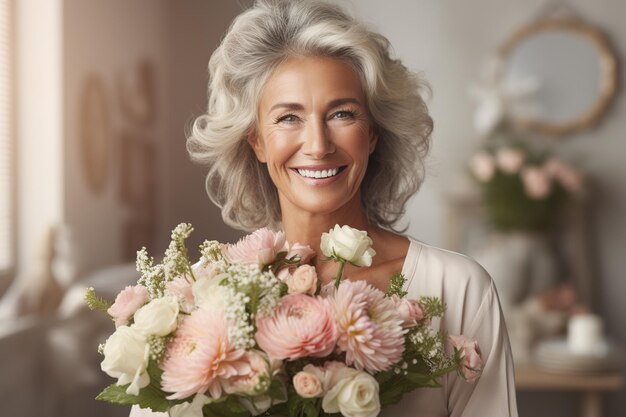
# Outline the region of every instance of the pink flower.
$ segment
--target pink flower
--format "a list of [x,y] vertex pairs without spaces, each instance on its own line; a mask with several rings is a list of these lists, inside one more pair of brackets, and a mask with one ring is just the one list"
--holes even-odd
[[475,382],[480,376],[484,365],[481,356],[481,352],[476,340],[463,335],[456,336],[452,335],[449,338],[455,351],[461,351],[462,360],[460,372],[467,381],[471,383]]
[[490,181],[493,177],[495,170],[495,163],[493,157],[489,153],[482,151],[473,156],[470,162],[470,169],[473,174],[478,180],[482,182],[486,182]]
[[567,191],[574,193],[582,191],[583,178],[581,174],[570,166],[555,158],[552,158],[546,163],[545,168],[549,175],[560,183]]
[[128,324],[130,317],[132,317],[136,311],[148,301],[149,297],[148,291],[146,287],[142,285],[137,285],[133,286],[128,286],[118,294],[113,305],[106,312],[114,319],[116,327]]
[[332,301],[335,311],[339,334],[337,345],[341,350],[346,352],[346,364],[353,365],[360,370],[364,369],[371,373],[386,370],[401,359],[404,348],[404,336],[405,332],[402,327],[403,321],[396,312],[394,302],[382,292],[364,281],[343,281],[334,295]]
[[284,233],[272,231],[266,228],[262,228],[242,238],[235,245],[227,245],[224,251],[227,258],[232,262],[240,262],[246,264],[252,264],[256,263],[262,267],[270,264],[274,262],[278,253],[288,250]]
[[166,283],[166,289],[168,293],[178,299],[182,311],[186,313],[191,313],[195,308],[195,302],[192,290],[192,284],[186,277],[180,276]]
[[240,393],[248,395],[254,395],[259,393],[258,390],[262,387],[258,384],[262,383],[262,379],[271,377],[271,372],[270,365],[267,358],[259,352],[255,351],[250,351],[246,353],[242,359],[248,363],[251,371],[247,374],[231,378],[225,381],[223,385],[224,391],[229,394],[236,393]]
[[321,382],[322,388],[322,395],[324,395],[338,383],[342,379],[351,377],[358,373],[356,369],[348,367],[345,363],[337,361],[326,361],[323,367],[315,366],[311,364],[304,366],[303,371],[314,376]]
[[257,329],[256,340],[259,346],[273,359],[284,359],[295,360],[306,356],[321,357],[326,356],[333,351],[337,337],[337,331],[330,304],[327,299],[312,297],[301,294],[291,294],[282,298],[279,305],[272,316],[257,319]]
[[299,396],[306,398],[310,398],[319,397],[323,394],[322,381],[314,373],[310,373],[305,371],[299,371],[293,378],[293,384],[295,389]]
[[301,265],[292,274],[287,277],[285,281],[288,287],[288,294],[305,294],[314,295],[317,289],[318,279],[315,267],[308,265]]
[[251,374],[251,367],[243,349],[236,349],[229,343],[228,334],[228,324],[221,311],[198,309],[193,312],[183,320],[167,348],[167,358],[163,363],[162,387],[164,391],[173,393],[166,399],[183,399],[196,394],[203,394],[208,391],[213,398],[219,398],[222,394],[224,385],[229,379]]
[[524,162],[525,158],[525,153],[519,149],[509,148],[502,148],[497,151],[496,156],[496,161],[499,168],[505,173],[509,174],[513,174],[518,173]]
[[289,246],[288,255],[287,253],[287,258],[290,258],[294,256],[298,256],[299,262],[304,264],[310,261],[315,254],[315,251],[311,249],[308,245],[304,245],[299,243],[295,243]]
[[543,199],[547,197],[551,191],[552,185],[551,179],[547,172],[544,169],[536,167],[527,167],[522,172],[522,180],[525,191],[530,198],[535,199]]
[[402,327],[406,329],[414,327],[419,322],[424,319],[424,312],[421,305],[417,300],[402,298],[395,296],[391,298],[394,303],[397,312],[400,317],[403,321]]

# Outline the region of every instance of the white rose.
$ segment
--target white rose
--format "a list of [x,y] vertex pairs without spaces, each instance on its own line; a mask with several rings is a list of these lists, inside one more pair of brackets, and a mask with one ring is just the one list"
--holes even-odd
[[117,385],[124,385],[131,383],[125,392],[130,395],[138,395],[140,388],[146,387],[150,381],[147,371],[147,367],[149,358],[149,346],[143,334],[132,327],[124,326],[120,326],[116,330],[107,340],[104,347],[104,359],[101,363],[101,368],[105,373],[114,378],[118,378]]
[[294,272],[294,273],[288,276],[285,281],[288,287],[288,294],[305,294],[314,295],[317,289],[318,277],[314,266],[308,265],[300,265]]
[[209,398],[202,394],[197,394],[191,402],[187,402],[179,404],[172,406],[169,412],[169,417],[203,417],[203,406],[208,402]]
[[328,257],[337,257],[357,266],[371,266],[372,258],[376,253],[371,247],[373,243],[365,231],[361,231],[344,225],[344,226],[335,225],[334,229],[332,229],[327,233],[322,233],[320,246],[324,255]]
[[226,307],[227,288],[219,284],[226,275],[227,274],[221,274],[211,278],[198,279],[192,286],[192,290],[195,301],[198,308],[211,309],[218,309],[222,310]]
[[176,297],[172,296],[155,299],[138,310],[134,316],[134,327],[146,335],[165,336],[169,334],[175,330],[177,326],[177,320],[179,312],[179,303]]
[[360,371],[350,377],[341,379],[332,387],[324,397],[322,403],[323,410],[327,413],[336,413],[340,412],[344,417],[374,417],[378,415],[381,409],[379,397],[379,387],[377,381],[370,374]]

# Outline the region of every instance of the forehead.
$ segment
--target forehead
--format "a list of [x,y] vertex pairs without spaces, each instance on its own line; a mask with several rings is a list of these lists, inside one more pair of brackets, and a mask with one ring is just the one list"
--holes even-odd
[[350,65],[339,59],[327,57],[308,57],[299,56],[290,58],[279,65],[269,77],[262,92],[259,105],[260,109],[269,108],[274,104],[280,102],[286,102],[299,103],[305,105],[323,104],[339,98],[354,98],[364,105],[364,95],[359,75]]

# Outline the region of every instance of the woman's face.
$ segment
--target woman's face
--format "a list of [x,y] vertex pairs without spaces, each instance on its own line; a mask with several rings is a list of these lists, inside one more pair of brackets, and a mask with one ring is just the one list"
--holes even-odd
[[258,159],[267,165],[269,173],[278,191],[283,214],[288,207],[318,214],[330,214],[344,207],[358,207],[360,200],[359,189],[367,168],[368,159],[376,144],[376,137],[369,117],[359,76],[349,65],[337,59],[316,57],[294,57],[281,64],[273,73],[265,85],[258,108],[258,121],[256,131],[249,139]]

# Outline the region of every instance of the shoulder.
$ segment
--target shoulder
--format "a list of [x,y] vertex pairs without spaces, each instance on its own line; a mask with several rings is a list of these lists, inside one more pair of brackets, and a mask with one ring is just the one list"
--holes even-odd
[[424,279],[453,284],[455,286],[470,286],[481,292],[488,290],[492,285],[492,279],[482,266],[473,259],[465,255],[433,246],[409,237],[410,245],[403,271],[409,280],[422,278]]
[[411,242],[404,267],[403,272],[407,280],[406,287],[411,298],[418,298],[422,296],[428,296],[439,297],[447,306],[446,316],[460,327],[457,332],[466,327],[472,319],[482,314],[485,304],[491,305],[497,298],[491,277],[478,262],[467,256],[454,252],[429,245],[409,237]]

